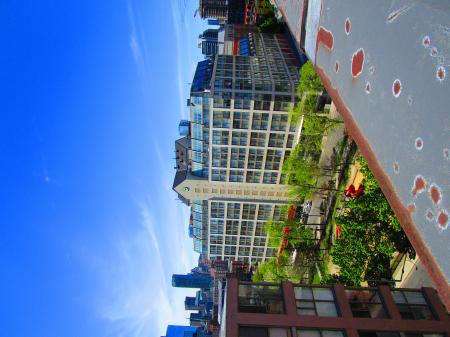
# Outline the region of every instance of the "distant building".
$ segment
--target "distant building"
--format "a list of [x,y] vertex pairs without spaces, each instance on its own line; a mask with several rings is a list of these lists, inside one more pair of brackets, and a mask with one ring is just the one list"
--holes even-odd
[[207,20],[208,24],[208,25],[213,26],[220,26],[220,21],[216,19],[209,19]]
[[202,54],[208,57],[211,57],[217,54],[218,50],[219,40],[219,30],[217,29],[208,29],[203,32],[203,33],[199,35],[198,41],[198,45],[201,50]]
[[288,282],[276,284],[241,282],[234,278],[228,278],[226,284],[226,289],[222,294],[219,310],[220,337],[419,337],[443,337],[450,336],[450,317],[434,289],[430,288],[415,289],[390,289],[387,285],[376,288],[347,288],[341,285],[327,286],[310,286],[298,285]]
[[199,11],[201,18],[206,19],[216,19],[222,23],[235,24],[243,24],[245,19],[245,13],[246,5],[254,2],[250,0],[199,0]]
[[177,274],[172,275],[172,286],[174,287],[187,288],[191,288],[206,289],[211,287],[212,283],[212,279],[210,275],[204,274],[199,274],[192,273],[183,275]]
[[187,120],[181,120],[178,127],[180,137],[184,137],[189,135],[190,126],[190,122]]
[[228,4],[229,0],[199,0],[199,13],[201,18],[210,18],[224,21],[228,19]]

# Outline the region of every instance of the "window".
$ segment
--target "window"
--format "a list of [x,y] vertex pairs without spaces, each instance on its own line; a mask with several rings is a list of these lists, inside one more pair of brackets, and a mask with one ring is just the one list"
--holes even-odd
[[247,144],[247,132],[245,131],[233,131],[232,134],[232,145],[242,146],[246,146]]
[[345,335],[343,331],[335,330],[314,330],[298,329],[297,332],[297,337],[345,337]]
[[230,219],[239,219],[240,217],[240,212],[241,204],[239,203],[228,203],[227,210],[227,218]]
[[405,291],[397,290],[391,292],[395,302],[401,315],[402,319],[417,320],[433,320],[434,317],[421,291]]
[[445,335],[441,333],[431,333],[409,332],[392,332],[362,331],[358,331],[358,333],[359,337],[445,337]]
[[234,106],[235,109],[245,109],[249,110],[250,109],[251,97],[251,93],[235,93],[235,97]]
[[266,142],[266,133],[258,132],[251,132],[251,136],[250,143],[251,146],[264,147]]
[[229,131],[225,131],[213,130],[213,134],[212,143],[216,145],[228,145],[229,143]]
[[259,247],[264,247],[265,245],[265,241],[267,240],[263,237],[256,237],[255,236],[253,245]]
[[288,118],[289,117],[285,114],[275,114],[272,117],[271,131],[285,131],[286,129]]
[[247,112],[234,112],[233,115],[233,128],[236,129],[248,129],[249,123],[249,113]]
[[265,228],[265,223],[263,222],[257,222],[257,223],[255,231],[255,236],[264,236],[266,235]]
[[252,254],[255,257],[262,257],[264,254],[264,248],[262,247],[253,247]]
[[226,177],[227,173],[226,170],[212,169],[212,173],[211,180],[214,181],[226,181]]
[[243,182],[244,171],[242,170],[230,170],[229,181],[232,182]]
[[284,314],[284,303],[280,286],[270,286],[251,284],[240,284],[238,292],[239,300],[239,312],[261,313],[280,314]]
[[231,158],[230,167],[233,168],[244,168],[245,164],[246,153],[246,149],[242,148],[232,148],[231,151]]
[[242,246],[240,245],[239,247],[238,256],[249,256],[250,254],[250,247],[246,246]]
[[226,234],[229,235],[238,235],[239,225],[239,221],[235,220],[227,220],[226,225]]
[[224,147],[220,147],[214,146],[212,148],[212,159],[211,166],[214,167],[220,167],[225,168],[227,167],[228,157],[228,148]]
[[269,94],[255,94],[254,97],[254,110],[270,110],[270,103],[271,105],[272,96]]
[[291,148],[293,147],[294,137],[294,135],[293,134],[289,134],[288,136],[287,143],[286,147]]
[[235,256],[236,254],[236,248],[238,247],[234,246],[225,246],[224,255],[230,255]]
[[371,290],[347,289],[345,292],[351,308],[354,317],[375,318],[387,318],[387,316],[379,295],[377,290]]
[[267,113],[253,113],[252,128],[254,130],[267,130],[268,128],[269,114]]
[[[248,236],[252,236],[253,234],[254,223],[255,222],[251,221],[242,220],[241,223],[240,231],[240,235]],[[245,205],[244,206],[245,208]]]
[[230,128],[230,112],[226,111],[214,111],[213,114],[213,127],[216,128]]
[[250,150],[249,148],[249,153],[247,167],[249,169],[261,169],[263,165],[264,153],[265,151],[261,149],[255,149],[251,148]]
[[214,105],[213,103],[214,108],[230,108],[231,106],[231,96],[232,98],[231,92],[215,92],[213,97],[214,101]]
[[247,171],[246,180],[247,183],[260,183],[261,173],[260,171]]
[[263,179],[263,183],[268,184],[277,184],[278,176],[278,172],[272,172],[268,171],[270,172],[265,172],[264,175]]
[[277,170],[279,169],[282,155],[282,150],[276,150],[268,149],[267,152],[265,165],[265,169],[268,170]]
[[269,142],[268,146],[271,147],[283,147],[284,141],[284,134],[276,133],[271,133],[269,137]]
[[219,245],[223,244],[223,239],[222,235],[210,235],[210,240],[209,238],[210,244],[215,244]]
[[270,216],[271,211],[272,209],[272,205],[266,205],[261,204],[258,208],[258,220],[267,220]]
[[222,246],[212,245],[210,245],[210,254],[218,255],[222,255]]
[[274,111],[288,111],[291,104],[291,96],[283,95],[275,95],[274,107]]
[[243,206],[243,210],[242,219],[253,220],[255,216],[256,206],[255,204],[244,204]]
[[[210,214],[211,218],[224,218],[224,214],[225,204],[222,202],[211,202],[211,207]],[[212,224],[212,221],[211,222]]]
[[254,327],[245,327],[241,326],[243,327],[239,327],[239,337],[292,337],[291,334],[291,330],[286,328],[276,328]]
[[242,237],[242,235],[239,240],[239,245],[242,246],[251,246],[251,237],[244,237],[246,236]]
[[299,315],[320,316],[337,317],[338,315],[337,311],[333,292],[331,288],[302,287],[295,287],[294,289],[297,306],[297,312]]
[[211,219],[210,222],[210,230],[211,234],[223,235],[222,234],[224,233],[224,221],[222,220]]

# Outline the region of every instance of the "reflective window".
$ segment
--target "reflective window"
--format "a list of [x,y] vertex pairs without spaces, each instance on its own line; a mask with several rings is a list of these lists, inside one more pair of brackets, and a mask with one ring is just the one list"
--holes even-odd
[[273,131],[285,131],[287,126],[288,117],[287,114],[273,114],[272,118],[271,129]]
[[299,315],[320,316],[337,317],[338,313],[336,308],[334,296],[333,292],[331,288],[305,287],[296,287],[294,288],[297,307],[297,312]]
[[345,292],[351,308],[354,317],[377,318],[386,318],[387,316],[381,299],[377,290],[347,289]]
[[253,113],[252,125],[252,129],[257,130],[267,130],[268,128],[269,118],[269,114],[267,113]]
[[268,146],[271,147],[277,147],[282,148],[284,143],[284,134],[278,133],[271,133],[269,137],[269,141]]
[[227,208],[227,218],[232,219],[239,219],[240,217],[240,212],[241,204],[239,203],[228,203]]
[[244,148],[232,148],[231,151],[231,158],[230,167],[233,168],[244,168],[245,164],[246,153],[246,149]]
[[249,113],[247,112],[234,112],[233,115],[233,128],[236,129],[248,129],[249,123]]
[[214,111],[213,114],[213,127],[218,128],[230,128],[230,112],[228,111]]
[[238,293],[239,299],[239,312],[261,313],[284,314],[285,313],[284,308],[284,303],[280,286],[270,286],[251,284],[240,284]]
[[287,328],[277,328],[255,327],[245,327],[241,326],[240,328],[239,326],[239,337],[292,337],[291,330]]
[[242,146],[246,146],[247,144],[247,132],[245,131],[233,131],[232,134],[232,145]]
[[242,219],[244,219],[253,220],[255,216],[256,206],[255,204],[244,204],[243,207]]
[[247,171],[246,180],[247,183],[260,183],[261,177],[261,172],[259,171]]
[[337,330],[319,330],[313,329],[315,330],[298,329],[297,332],[297,337],[345,337],[345,335],[343,331]]
[[243,170],[230,170],[229,179],[230,182],[243,182],[244,172]]
[[[252,236],[253,235],[254,221],[250,221],[242,220],[241,223],[240,231],[240,235],[248,236]],[[245,205],[244,206],[245,208]]]
[[263,183],[268,184],[277,184],[278,180],[278,172],[273,172],[269,171],[264,173],[263,182]]
[[422,292],[420,291],[408,291],[396,290],[391,292],[391,293],[403,319],[416,320],[433,320],[434,317],[430,309]]
[[265,147],[266,139],[266,133],[260,132],[251,132],[251,136],[250,143],[251,146],[264,147]]

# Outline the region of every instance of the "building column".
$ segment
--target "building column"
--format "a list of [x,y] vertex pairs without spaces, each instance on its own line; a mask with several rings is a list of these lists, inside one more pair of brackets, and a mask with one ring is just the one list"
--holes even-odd
[[388,286],[384,285],[380,285],[378,288],[381,297],[385,308],[389,317],[390,318],[396,320],[401,320],[402,319],[399,311],[391,293],[391,289]]
[[437,316],[436,318],[441,321],[448,321],[449,331],[448,329],[447,333],[450,333],[450,318],[448,314],[444,305],[438,296],[438,295],[435,289],[427,287],[423,287],[422,290],[429,304],[432,308],[433,313]]

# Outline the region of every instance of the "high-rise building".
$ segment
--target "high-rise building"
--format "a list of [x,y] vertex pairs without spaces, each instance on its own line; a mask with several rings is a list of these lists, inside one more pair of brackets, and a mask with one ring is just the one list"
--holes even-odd
[[[275,250],[268,246],[264,226],[269,218],[279,218],[280,206],[288,201],[287,187],[283,185],[282,164],[300,137],[300,128],[289,121],[288,110],[296,101],[295,91],[298,80],[299,63],[287,39],[283,35],[263,34],[246,29],[229,26],[223,51],[228,55],[216,55],[213,61],[206,60],[199,63],[194,77],[190,98],[191,130],[190,134],[189,169],[176,172],[173,188],[191,207],[194,247],[197,252],[204,254],[210,259],[239,260],[250,262],[264,261],[275,254]],[[245,56],[239,53],[245,47]]]
[[204,274],[189,273],[184,275],[176,274],[172,275],[172,287],[191,288],[199,288],[205,289],[209,288],[212,284],[212,279],[210,275]]
[[327,286],[310,286],[298,285],[287,282],[280,284],[266,284],[241,283],[237,279],[229,278],[219,307],[220,337],[418,337],[445,337],[450,335],[450,316],[440,300],[435,290],[431,288],[413,289],[390,289],[387,285],[376,288],[347,288],[341,285]]
[[211,57],[218,53],[219,39],[219,30],[217,29],[208,29],[203,32],[203,33],[199,35],[198,41],[198,45],[201,50],[202,50],[202,54],[208,57]]

